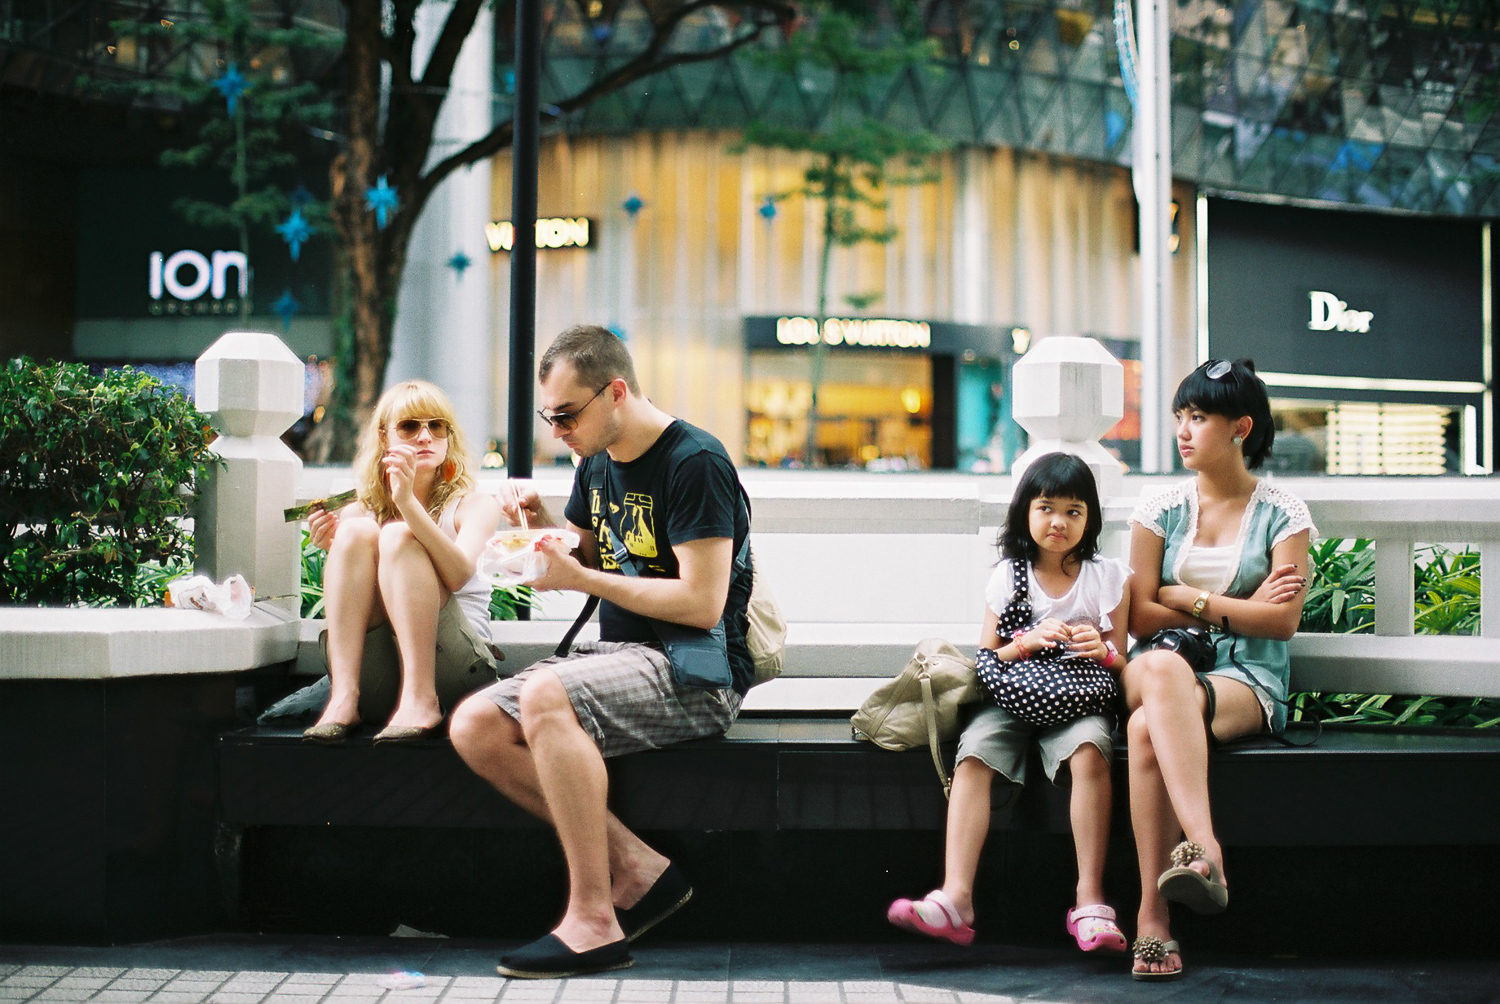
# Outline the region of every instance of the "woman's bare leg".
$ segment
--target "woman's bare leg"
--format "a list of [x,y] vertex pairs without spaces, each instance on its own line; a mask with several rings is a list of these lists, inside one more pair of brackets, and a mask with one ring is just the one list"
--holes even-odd
[[360,673],[366,631],[383,617],[377,593],[377,572],[379,526],[366,516],[341,520],[329,551],[324,571],[325,612],[328,636],[327,655],[330,684],[330,699],[317,724],[337,723],[352,724],[359,722]]
[[[1155,936],[1165,942],[1171,940],[1168,904],[1157,889],[1157,878],[1167,865],[1169,853],[1182,831],[1164,785],[1144,710],[1138,707],[1127,721],[1130,806],[1140,874],[1141,896],[1137,920],[1137,937]],[[1135,971],[1172,972],[1181,969],[1181,957],[1174,953],[1158,963],[1135,962]]]
[[399,699],[389,721],[392,726],[431,727],[442,719],[435,683],[438,614],[449,595],[441,583],[427,551],[404,523],[394,522],[380,528],[378,572],[379,589],[401,657],[401,687]]

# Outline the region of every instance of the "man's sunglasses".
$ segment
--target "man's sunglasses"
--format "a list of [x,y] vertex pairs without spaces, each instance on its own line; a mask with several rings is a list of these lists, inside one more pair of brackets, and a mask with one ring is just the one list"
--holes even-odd
[[538,410],[537,415],[551,426],[565,432],[570,432],[576,427],[579,417],[583,411],[609,387],[611,383],[607,383],[598,389],[592,397],[574,412],[556,412],[550,415],[543,410]]
[[402,440],[410,440],[416,438],[425,426],[435,439],[446,439],[450,432],[450,426],[447,420],[442,418],[435,418],[423,420],[408,418],[394,423],[397,434]]

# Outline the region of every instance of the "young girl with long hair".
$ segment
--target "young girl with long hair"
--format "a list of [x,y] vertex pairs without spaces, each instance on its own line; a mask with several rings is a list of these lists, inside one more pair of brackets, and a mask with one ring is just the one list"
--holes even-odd
[[[1094,477],[1084,462],[1071,454],[1053,453],[1038,458],[1025,471],[1016,487],[999,542],[1002,557],[986,587],[980,658],[982,679],[990,654],[1000,665],[1043,657],[1093,660],[1115,674],[1123,667],[1129,602],[1126,565],[1098,554],[1103,519]],[[994,703],[982,702],[960,737],[947,821],[944,885],[920,900],[898,899],[888,908],[888,920],[899,927],[965,946],[975,939],[973,891],[979,856],[990,824],[991,785],[997,777],[1016,787],[1024,783],[1028,748],[1036,742],[1046,774],[1054,783],[1071,784],[1070,809],[1078,871],[1074,908],[1068,912],[1066,927],[1082,951],[1125,951],[1126,941],[1104,896],[1103,875],[1110,819],[1111,716],[1107,713],[1086,714],[1050,727],[1038,727]]]
[[384,392],[362,434],[354,465],[359,499],[333,514],[315,509],[308,520],[311,541],[329,552],[323,577],[327,626],[324,642],[331,686],[330,699],[318,722],[303,733],[309,741],[340,744],[361,721],[388,720],[375,742],[410,742],[436,731],[446,713],[466,692],[495,679],[495,661],[489,646],[489,584],[476,571],[478,557],[500,522],[500,507],[492,496],[475,492],[469,452],[448,397],[430,382],[406,381]]
[[[1210,360],[1191,372],[1178,387],[1172,405],[1179,454],[1193,478],[1142,500],[1132,515],[1130,631],[1143,642],[1123,674],[1128,720],[1130,806],[1142,886],[1133,976],[1140,980],[1167,980],[1182,975],[1182,955],[1170,932],[1168,900],[1181,902],[1202,913],[1221,912],[1228,902],[1223,853],[1211,823],[1208,787],[1208,754],[1211,744],[1284,728],[1289,671],[1288,642],[1298,625],[1305,596],[1309,544],[1314,528],[1305,503],[1252,473],[1270,454],[1274,434],[1267,391],[1249,361]],[[1155,632],[1178,628],[1212,628],[1211,645],[1200,667],[1191,666],[1180,650],[1151,647]]]

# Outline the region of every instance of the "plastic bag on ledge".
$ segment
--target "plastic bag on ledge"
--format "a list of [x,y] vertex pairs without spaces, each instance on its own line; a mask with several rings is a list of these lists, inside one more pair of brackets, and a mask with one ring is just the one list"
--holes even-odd
[[478,572],[489,577],[495,586],[509,586],[525,584],[545,574],[548,558],[539,548],[544,539],[559,539],[569,551],[579,546],[579,535],[571,530],[553,527],[530,529],[503,529],[495,533],[488,542],[477,563]]
[[200,575],[186,576],[173,581],[167,585],[167,605],[178,608],[217,611],[232,620],[242,620],[249,616],[254,602],[253,590],[241,574],[230,575],[223,583],[216,584],[206,576]]

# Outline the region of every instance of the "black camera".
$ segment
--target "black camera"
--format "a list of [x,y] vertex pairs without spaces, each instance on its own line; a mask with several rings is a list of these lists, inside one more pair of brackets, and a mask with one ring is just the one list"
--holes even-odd
[[1163,649],[1175,652],[1184,659],[1195,673],[1203,672],[1213,668],[1217,659],[1214,639],[1206,628],[1165,628],[1149,636],[1144,643],[1143,649]]

